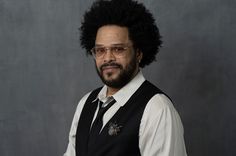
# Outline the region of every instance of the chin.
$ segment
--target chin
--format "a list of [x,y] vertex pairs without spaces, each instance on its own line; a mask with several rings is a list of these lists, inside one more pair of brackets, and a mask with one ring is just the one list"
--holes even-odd
[[111,72],[107,73],[103,73],[103,76],[104,80],[109,81],[113,81],[119,78],[120,77],[120,73],[116,72],[117,73]]
[[114,77],[108,77],[110,78],[105,77],[104,80],[104,81],[110,83],[108,84],[112,83],[111,84],[114,82],[117,82],[118,80],[118,78],[116,77],[112,78]]

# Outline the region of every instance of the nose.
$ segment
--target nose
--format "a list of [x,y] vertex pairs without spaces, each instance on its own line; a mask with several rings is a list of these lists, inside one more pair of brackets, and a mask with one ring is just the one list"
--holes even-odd
[[110,62],[115,60],[115,57],[112,52],[108,47],[106,50],[106,52],[103,58],[104,60],[104,62]]

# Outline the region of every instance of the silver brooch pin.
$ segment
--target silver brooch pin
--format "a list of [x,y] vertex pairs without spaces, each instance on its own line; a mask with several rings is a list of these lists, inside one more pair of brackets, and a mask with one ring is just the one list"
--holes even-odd
[[118,135],[118,134],[121,130],[122,126],[117,125],[119,124],[114,123],[110,123],[109,126],[108,130],[108,134],[111,136],[115,136]]

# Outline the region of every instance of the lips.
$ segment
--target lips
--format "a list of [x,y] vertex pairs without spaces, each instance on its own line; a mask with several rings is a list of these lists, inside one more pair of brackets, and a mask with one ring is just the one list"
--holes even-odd
[[115,69],[121,68],[122,67],[118,64],[113,63],[111,64],[104,64],[100,67],[101,71],[106,71],[104,70],[109,71],[107,70],[111,71]]
[[102,68],[102,71],[105,72],[111,72],[117,69],[119,69],[119,66],[106,66]]

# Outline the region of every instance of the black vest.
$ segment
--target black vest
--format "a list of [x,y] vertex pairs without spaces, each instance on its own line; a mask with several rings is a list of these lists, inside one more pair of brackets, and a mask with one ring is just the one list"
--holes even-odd
[[[139,128],[142,116],[147,103],[155,94],[164,94],[162,91],[146,80],[131,97],[124,106],[119,109],[116,113],[108,122],[102,130],[100,135],[96,138],[96,146],[88,148],[88,142],[89,132],[92,120],[97,107],[97,101],[93,102],[96,98],[101,88],[94,90],[89,96],[85,104],[80,117],[78,124],[76,136],[76,156],[141,156],[139,148]],[[109,133],[113,132],[115,133]]]

